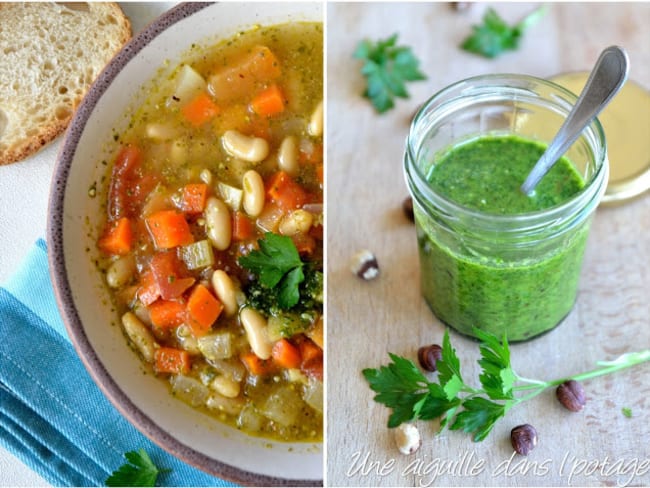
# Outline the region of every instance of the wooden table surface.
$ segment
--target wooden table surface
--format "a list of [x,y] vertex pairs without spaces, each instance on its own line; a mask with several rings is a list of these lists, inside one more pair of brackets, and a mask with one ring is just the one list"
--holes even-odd
[[[361,369],[387,363],[389,351],[415,359],[418,346],[441,341],[444,329],[420,297],[415,230],[402,214],[401,203],[407,192],[402,173],[402,157],[409,119],[419,103],[442,87],[468,76],[496,72],[518,72],[544,77],[571,70],[589,70],[603,47],[616,43],[627,48],[631,61],[630,77],[650,89],[650,3],[606,4],[549,4],[546,16],[526,33],[519,50],[490,61],[461,51],[456,47],[482,15],[487,5],[478,3],[465,12],[454,12],[447,3],[329,3],[328,8],[328,237],[327,272],[328,376],[327,483],[331,486],[442,486],[650,485],[650,364],[586,382],[587,406],[581,413],[571,413],[560,406],[551,390],[507,413],[484,442],[474,444],[467,434],[446,431],[437,436],[433,422],[417,422],[424,443],[416,453],[406,457],[398,452],[386,424],[389,410],[373,401],[373,394],[361,374]],[[586,252],[576,307],[557,329],[530,342],[511,346],[513,367],[523,376],[548,380],[592,369],[598,360],[612,359],[625,352],[650,348],[650,193],[619,207],[597,209]],[[360,38],[382,39],[399,32],[399,43],[412,46],[429,80],[408,85],[412,97],[380,117],[360,95],[364,86],[358,63],[351,55]],[[382,272],[375,281],[365,282],[353,276],[348,267],[350,256],[363,247],[375,252]],[[539,446],[527,457],[513,456],[508,434],[515,425],[531,422],[539,432]],[[477,343],[452,332],[451,338],[461,360],[464,376],[478,382]],[[514,23],[539,4],[507,4],[494,4],[500,15]],[[620,409],[631,408],[634,417],[626,418]]]

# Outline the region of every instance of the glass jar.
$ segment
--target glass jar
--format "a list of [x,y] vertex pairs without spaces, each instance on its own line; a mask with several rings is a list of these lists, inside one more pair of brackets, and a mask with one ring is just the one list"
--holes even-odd
[[422,295],[440,320],[462,333],[473,336],[474,327],[502,336],[505,332],[509,341],[527,340],[553,328],[570,312],[574,304],[591,217],[605,190],[608,172],[605,139],[600,122],[594,120],[565,154],[584,181],[584,187],[565,202],[544,210],[506,215],[482,212],[458,204],[433,189],[427,177],[440,157],[459,145],[483,136],[498,137],[512,135],[548,145],[576,101],[576,96],[561,87],[545,80],[523,75],[486,75],[461,81],[442,90],[425,103],[413,120],[407,141],[404,164],[405,176],[413,201],[420,260]]

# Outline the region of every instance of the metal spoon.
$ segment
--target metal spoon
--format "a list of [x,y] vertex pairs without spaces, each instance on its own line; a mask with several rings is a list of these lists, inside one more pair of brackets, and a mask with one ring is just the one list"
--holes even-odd
[[600,112],[611,100],[624,84],[627,78],[629,67],[629,62],[627,54],[623,48],[612,46],[604,49],[597,61],[579,98],[556,135],[542,156],[532,169],[521,187],[521,191],[527,195],[531,193],[542,178],[577,139],[584,129]]

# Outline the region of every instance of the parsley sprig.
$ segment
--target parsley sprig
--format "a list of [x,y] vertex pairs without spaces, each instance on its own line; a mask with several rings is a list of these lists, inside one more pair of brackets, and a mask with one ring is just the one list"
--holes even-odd
[[154,487],[159,474],[170,471],[166,469],[159,469],[153,462],[147,453],[143,448],[136,451],[130,451],[123,454],[128,462],[121,466],[108,477],[106,481],[106,486],[111,487]]
[[278,235],[270,232],[265,234],[264,238],[258,240],[259,250],[253,250],[248,255],[239,257],[238,261],[241,266],[256,274],[261,284],[270,289],[278,287],[278,298],[280,308],[287,310],[296,305],[300,298],[299,286],[304,280],[303,263],[295,245],[290,237]]
[[418,419],[425,420],[440,419],[440,429],[461,430],[472,435],[474,441],[481,441],[487,437],[497,421],[513,407],[571,379],[581,381],[612,373],[650,360],[650,350],[626,354],[613,361],[600,361],[596,369],[569,377],[547,381],[528,379],[517,374],[512,367],[509,346],[505,334],[502,340],[493,335],[478,329],[473,329],[480,342],[479,347],[481,372],[479,376],[480,388],[475,388],[467,384],[461,374],[460,362],[446,330],[442,342],[442,358],[435,363],[438,371],[436,381],[430,381],[411,360],[389,353],[392,362],[377,369],[368,368],[362,371],[372,390],[378,394],[373,398],[393,410],[388,421],[388,427],[396,427],[402,423]]
[[366,79],[367,83],[363,96],[369,99],[378,113],[383,113],[394,107],[394,97],[408,98],[409,94],[405,87],[407,81],[425,80],[426,76],[419,70],[419,61],[413,53],[410,47],[397,45],[398,34],[394,34],[388,38],[374,42],[366,39],[359,42],[353,55],[357,59],[364,60],[361,72]]
[[482,19],[483,23],[472,27],[472,34],[465,39],[461,45],[461,49],[490,58],[494,58],[507,50],[516,50],[525,30],[536,22],[546,13],[545,7],[541,7],[527,16],[521,21],[513,26],[509,26],[497,13],[494,9],[489,8]]

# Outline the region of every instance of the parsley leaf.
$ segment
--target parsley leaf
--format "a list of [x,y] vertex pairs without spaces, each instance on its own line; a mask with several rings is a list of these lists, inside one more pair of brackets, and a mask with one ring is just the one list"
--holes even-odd
[[369,99],[378,113],[383,113],[394,107],[394,97],[405,98],[410,97],[404,82],[423,80],[427,78],[419,69],[419,61],[414,55],[410,47],[396,45],[398,34],[394,34],[388,38],[374,43],[368,40],[361,40],[353,53],[353,57],[364,61],[361,71],[362,75],[366,78],[367,86],[362,96]]
[[412,361],[393,354],[388,354],[393,362],[378,369],[364,369],[362,372],[369,384],[371,389],[378,393],[374,398],[374,400],[385,405],[393,410],[388,423],[389,427],[395,427],[413,418],[415,406],[427,395],[426,389],[428,382],[426,378]]
[[534,11],[520,22],[511,27],[500,17],[494,9],[490,8],[487,10],[483,18],[483,24],[472,26],[472,34],[465,39],[461,45],[461,49],[489,58],[495,58],[504,51],[509,50],[516,50],[525,30],[545,14],[545,10],[543,7]]
[[426,421],[440,417],[448,411],[457,407],[461,404],[461,400],[455,396],[450,399],[444,390],[440,389],[439,385],[431,384],[429,387],[429,394],[424,398],[422,400],[416,412],[416,417]]
[[482,397],[471,397],[462,403],[464,410],[457,415],[450,429],[455,430],[461,429],[465,432],[474,434],[473,439],[476,442],[482,441],[489,433],[498,419],[504,416],[507,409],[505,405],[496,403]]
[[515,398],[512,390],[516,380],[516,376],[510,365],[510,353],[506,335],[501,342],[493,335],[484,332],[474,327],[474,333],[481,342],[479,348],[481,354],[481,358],[478,362],[482,369],[479,379],[485,391],[491,399],[500,399],[505,400]]
[[[479,349],[481,356],[477,363],[482,367],[479,377],[482,389],[471,388],[462,378],[459,359],[446,331],[443,338],[441,359],[437,361],[437,381],[430,381],[411,360],[389,353],[392,362],[377,369],[366,368],[362,371],[372,390],[378,394],[373,398],[392,410],[387,427],[396,427],[402,423],[418,419],[427,420],[439,418],[441,431],[448,425],[450,430],[460,430],[472,434],[474,442],[482,441],[490,432],[498,420],[517,404],[532,399],[547,389],[556,387],[569,379],[581,381],[608,374],[650,361],[650,350],[624,354],[614,361],[598,362],[599,368],[584,373],[549,381],[532,380],[517,375],[511,366],[509,346],[505,334],[502,340],[482,330],[474,329],[474,333],[479,340]],[[623,416],[631,417],[633,412],[628,408],[622,408]],[[516,397],[514,392],[525,392],[524,396]]]
[[436,363],[436,367],[438,371],[438,378],[440,383],[444,388],[448,398],[455,396],[463,385],[462,377],[460,371],[460,362],[450,342],[448,331],[446,329],[443,339],[442,352],[442,360]]
[[238,263],[243,267],[256,274],[261,284],[268,288],[278,288],[278,304],[281,309],[287,310],[296,305],[300,298],[299,286],[305,278],[303,271],[303,263],[295,245],[290,237],[278,235],[270,232],[265,234],[264,238],[258,240],[259,250],[253,250],[249,254],[238,259]]
[[280,282],[279,295],[279,302],[285,304],[286,308],[292,307],[299,302],[300,296],[299,285],[305,278],[303,271],[302,266],[291,269],[286,275],[284,279]]
[[136,451],[128,451],[124,455],[128,462],[121,466],[108,477],[105,484],[110,487],[121,486],[146,487],[151,487],[155,486],[158,475],[169,470],[161,470],[156,467],[147,453],[143,448]]
[[633,414],[631,408],[625,407],[624,406],[621,410],[622,414],[627,418],[632,418],[633,416]]

